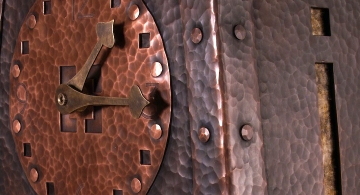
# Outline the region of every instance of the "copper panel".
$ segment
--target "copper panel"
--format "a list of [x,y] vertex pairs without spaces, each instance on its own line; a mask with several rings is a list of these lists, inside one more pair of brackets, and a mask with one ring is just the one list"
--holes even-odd
[[184,53],[183,36],[183,31],[180,8],[180,1],[148,0],[143,0],[152,14],[162,36],[164,40],[165,48],[169,62],[171,76],[172,104],[171,130],[163,162],[158,174],[148,194],[151,195],[168,194],[177,195],[192,194],[193,190],[193,172],[191,152],[191,143],[189,121],[191,117],[189,114],[188,99],[188,90],[187,86],[189,75],[186,69]]
[[[224,115],[223,96],[223,69],[218,48],[216,47],[219,40],[216,20],[218,7],[215,0],[207,1],[201,1],[185,0],[180,2],[181,13],[183,28],[183,41],[185,53],[186,68],[189,76],[188,87],[188,96],[190,119],[190,129],[192,153],[193,173],[193,189],[192,194],[229,194],[227,183],[229,179],[226,168],[228,168],[225,147],[227,140],[225,140],[226,123]],[[200,127],[208,128],[210,135],[209,139],[205,144],[200,140],[198,134]]]
[[[14,0],[10,1],[2,1],[3,3],[1,8],[2,12],[1,19],[2,23],[1,28],[3,29],[1,33],[2,37],[1,42],[0,75],[1,73],[0,82],[0,157],[0,190],[1,194],[19,194],[36,195],[29,183],[30,181],[27,179],[19,161],[18,155],[15,147],[14,140],[12,136],[12,130],[11,125],[14,121],[9,118],[9,88],[10,90],[9,81],[11,72],[10,67],[16,40],[22,24],[27,13],[33,4],[35,0],[22,1],[24,0]],[[22,123],[22,128],[26,127],[27,124]]]
[[[358,117],[359,98],[358,43],[359,25],[358,19],[360,5],[357,0],[267,1],[234,1],[230,0],[198,1],[181,1],[143,0],[152,14],[164,41],[172,80],[171,86],[172,100],[170,132],[163,163],[148,194],[219,194],[215,188],[219,187],[230,193],[247,194],[261,194],[267,190],[268,194],[324,194],[324,173],[322,161],[322,147],[320,143],[320,122],[318,112],[316,80],[314,66],[315,62],[334,63],[334,79],[340,147],[341,177],[342,194],[356,194],[359,190],[360,182],[358,129],[359,123]],[[1,51],[0,114],[0,161],[0,192],[6,194],[35,194],[28,180],[31,169],[24,170],[28,178],[24,174],[17,155],[24,159],[23,154],[16,151],[12,135],[19,127],[17,122],[23,119],[22,114],[9,118],[9,92],[16,96],[16,90],[20,89],[21,102],[28,101],[32,98],[28,88],[17,85],[15,89],[9,90],[9,76],[18,74],[13,65],[19,64],[19,80],[23,75],[23,64],[11,60],[17,35],[23,22],[30,28],[34,25],[33,17],[25,17],[34,0],[9,0],[4,2],[2,47]],[[225,132],[224,141],[225,155],[228,159],[226,165],[214,166],[208,164],[217,158],[207,159],[214,134],[213,129],[218,130],[215,117],[207,117],[210,106],[218,107],[222,104],[224,120],[224,126],[221,131]],[[95,134],[104,121],[96,121],[103,112],[101,108],[90,108],[82,114],[66,115],[64,120],[77,134],[79,126],[94,127],[84,135]],[[190,36],[193,28],[207,26],[209,15],[215,16],[216,25],[214,29],[221,36],[214,45],[207,44],[211,31],[202,28],[201,39],[199,43],[203,47],[190,54],[186,48],[193,43]],[[311,10],[313,8],[328,8],[330,12],[330,32],[327,36],[323,33],[314,33],[311,21]],[[221,88],[220,92],[213,89],[209,81],[214,63],[203,64],[201,54],[217,49],[222,76],[219,80]],[[82,6],[83,2],[76,0],[77,4],[73,14],[64,14],[78,20],[87,20],[94,16],[93,10],[103,10],[100,4],[90,10]],[[132,193],[144,187],[140,177],[136,175],[127,180],[128,192]],[[202,145],[198,137],[198,130],[203,126],[215,126],[210,131],[209,141]],[[242,124],[249,124],[253,126],[254,134],[248,142],[240,137]],[[217,182],[220,177],[208,177],[214,169],[225,167],[228,179],[226,183]],[[200,100],[210,97],[208,91],[221,94],[223,98],[215,98],[208,101],[198,101],[195,95],[201,88],[202,84],[208,86],[207,92],[198,94]],[[96,95],[107,93],[98,86],[88,88]],[[29,129],[29,123],[22,121],[18,135],[22,135],[24,128]],[[144,157],[141,162],[147,163],[148,150],[141,148]],[[81,64],[63,64],[78,71]],[[57,190],[56,185],[50,181],[44,187]],[[71,194],[84,192],[84,185],[79,184],[77,190]],[[119,188],[109,192],[117,195],[123,192]],[[87,54],[93,47],[92,43],[85,46]],[[95,84],[105,82],[104,78],[99,81],[92,76]],[[105,73],[102,66],[100,75],[110,75],[109,71]],[[183,26],[185,20],[195,25]],[[146,113],[151,114],[155,111],[149,107]],[[136,9],[132,9],[134,18],[136,23]],[[42,173],[40,168],[38,174],[40,183]],[[155,123],[150,122],[148,126],[151,135],[150,129]],[[18,145],[23,153],[24,144]],[[22,107],[18,112],[25,112],[26,108]],[[30,56],[33,49],[30,41]],[[50,74],[59,74],[59,69]],[[112,6],[105,0],[100,2]],[[215,104],[214,99],[223,101]],[[37,22],[34,29],[40,27]],[[262,149],[262,132],[264,144]],[[208,9],[215,13],[207,13]],[[193,73],[199,71],[199,76]],[[128,108],[122,106],[119,110]],[[132,16],[127,12],[126,17]],[[265,181],[263,163],[265,167]]]
[[[66,1],[54,0],[50,3],[37,0],[25,18],[36,16],[36,24],[32,29],[24,21],[17,40],[11,67],[21,61],[21,75],[16,79],[10,73],[10,119],[16,119],[25,125],[18,134],[13,133],[17,152],[24,171],[35,191],[40,194],[46,194],[47,186],[51,182],[57,194],[108,194],[120,189],[125,195],[133,191],[131,182],[134,178],[138,179],[136,190],[139,194],[145,194],[153,182],[162,162],[169,132],[171,104],[170,78],[167,58],[164,49],[162,40],[152,17],[142,2],[122,1],[120,7],[110,8],[110,1],[102,2],[89,1],[83,2],[70,0]],[[82,91],[91,95],[117,97],[127,97],[132,86],[138,85],[145,97],[152,105],[145,109],[140,119],[136,119],[131,116],[129,108],[120,106],[108,106],[97,109],[87,109],[82,112],[69,115],[60,115],[56,108],[54,97],[57,86],[70,78],[81,68],[97,41],[96,26],[97,22],[106,22],[115,19],[114,34],[116,40],[115,47],[111,49],[103,47],[93,67],[98,67],[102,70],[93,70],[94,74],[89,74],[87,87]],[[162,137],[154,140],[151,136],[151,128],[154,123],[162,127]],[[163,70],[157,78],[152,76],[152,65],[155,61],[161,63]],[[127,16],[130,6],[137,6],[140,11],[138,18],[132,20]],[[147,151],[150,163],[142,164],[141,150]],[[74,120],[73,128],[74,132],[68,132],[68,124]],[[61,71],[65,67],[75,67],[67,72]],[[36,181],[34,177],[34,169],[38,173]],[[92,124],[87,123],[95,120],[100,122]],[[27,149],[23,143],[28,143]],[[25,150],[30,150],[29,156]],[[100,90],[95,89],[100,86]]]
[[[258,73],[256,69],[256,57],[255,32],[254,19],[252,13],[252,6],[255,1],[251,0],[247,1],[229,0],[218,0],[219,5],[218,24],[220,39],[217,47],[220,47],[224,78],[224,89],[222,92],[224,95],[224,107],[226,119],[226,123],[225,146],[227,150],[227,158],[229,159],[227,164],[229,172],[226,172],[230,179],[228,188],[231,194],[237,195],[238,194],[267,194],[267,182],[265,170],[265,161],[262,124],[261,125],[260,104],[259,88],[258,79]],[[244,125],[251,125],[253,132],[252,140],[246,141],[248,137],[241,130]]]

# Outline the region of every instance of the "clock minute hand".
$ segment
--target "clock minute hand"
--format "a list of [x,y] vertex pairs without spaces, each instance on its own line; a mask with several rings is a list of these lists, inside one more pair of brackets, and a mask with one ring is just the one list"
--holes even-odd
[[127,98],[106,97],[100,96],[95,96],[87,95],[77,91],[66,84],[61,84],[56,91],[56,104],[59,111],[63,114],[69,114],[84,107],[91,106],[129,106],[131,114],[135,118],[139,118],[143,110],[150,102],[145,99],[140,89],[137,85],[133,85]]
[[114,20],[113,20],[109,22],[101,22],[97,24],[96,33],[97,31],[98,41],[92,51],[85,63],[78,73],[70,80],[69,80],[67,84],[75,88],[80,91],[82,91],[84,84],[90,69],[92,65],[96,59],[103,45],[109,48],[111,48],[114,46],[115,40],[113,32],[113,28]]

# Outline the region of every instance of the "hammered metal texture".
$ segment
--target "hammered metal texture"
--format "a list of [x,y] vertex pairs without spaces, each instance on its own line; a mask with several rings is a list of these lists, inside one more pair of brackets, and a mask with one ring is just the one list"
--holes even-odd
[[[317,100],[316,77],[314,67],[316,62],[328,62],[334,64],[334,76],[340,145],[342,188],[342,194],[357,194],[360,190],[360,150],[360,143],[356,140],[360,136],[359,125],[359,115],[356,109],[360,104],[358,97],[360,92],[358,86],[360,75],[358,63],[359,59],[359,21],[360,1],[328,1],[322,0],[310,1],[292,1],[288,0],[277,3],[258,1],[253,4],[256,30],[256,42],[261,100],[261,113],[263,125],[268,186],[269,194],[323,194],[323,175],[322,154],[320,146],[320,129]],[[312,36],[311,27],[311,7],[329,8],[331,36]]]
[[[191,116],[190,121],[190,131],[192,146],[193,172],[193,194],[228,194],[226,172],[226,161],[224,141],[224,126],[226,122],[223,113],[223,101],[221,92],[222,78],[222,68],[220,63],[217,45],[218,37],[216,23],[217,5],[215,0],[204,1],[182,0],[180,4],[183,27],[183,34],[186,64],[187,71],[189,75],[188,90],[189,111]],[[202,143],[198,137],[198,130],[202,127],[207,128],[210,132],[211,137],[207,143]],[[191,37],[191,33],[194,28],[199,28],[203,33],[201,42],[194,44]]]
[[[2,14],[4,6],[3,5],[3,0],[0,0],[0,23],[1,23],[3,15]],[[2,28],[2,24],[0,27],[0,34],[1,36]]]
[[177,195],[192,194],[193,190],[193,184],[192,182],[193,174],[191,154],[191,141],[189,128],[188,92],[187,88],[188,74],[186,70],[184,53],[183,36],[182,38],[183,30],[181,19],[179,1],[149,0],[144,1],[158,26],[159,31],[162,36],[168,58],[171,77],[172,105],[171,121],[169,134],[169,138],[162,165],[156,178],[148,194],[150,195],[169,194]]
[[4,1],[2,5],[3,11],[1,17],[2,25],[2,36],[1,45],[0,88],[0,133],[0,193],[3,194],[23,194],[32,195],[36,194],[30,185],[21,166],[15,147],[10,126],[11,123],[9,117],[9,83],[10,67],[12,56],[14,50],[17,37],[22,23],[28,11],[34,2],[34,0],[25,1],[21,0]]
[[[221,49],[221,57],[224,69],[224,80],[220,81],[225,85],[223,93],[224,95],[226,123],[225,145],[227,150],[228,166],[228,170],[227,174],[230,178],[230,185],[228,186],[230,193],[235,195],[242,194],[246,195],[251,194],[267,194],[267,186],[264,163],[263,140],[263,134],[260,119],[260,103],[258,82],[258,78],[256,69],[255,30],[252,14],[252,10],[253,0],[244,1],[232,0],[219,0],[219,18],[218,26],[220,37],[219,45]],[[254,131],[253,138],[248,142],[244,141],[240,135],[241,127],[246,124],[252,125]],[[244,40],[237,40],[234,30],[237,25],[244,26],[246,34]]]
[[[360,80],[360,69],[359,67],[360,57],[359,53],[360,49],[360,44],[359,40],[360,34],[360,22],[358,18],[360,14],[360,2],[356,1],[316,0],[315,2],[308,0],[308,5],[304,6],[304,11],[307,16],[310,14],[309,6],[314,7],[329,8],[330,16],[330,20],[331,36],[310,36],[310,51],[314,56],[316,62],[333,62],[333,66],[336,104],[340,153],[342,195],[359,194],[360,190],[360,143],[358,138],[360,137],[360,121],[359,119],[360,115],[357,108],[360,106],[360,99],[358,98],[360,94],[359,86]],[[311,76],[312,83],[316,81],[316,76],[313,64],[308,70]],[[316,131],[318,131],[320,121],[317,117]],[[306,27],[311,26],[310,21],[306,19]]]
[[[358,139],[360,135],[357,109],[360,105],[358,85],[360,77],[360,72],[356,62],[360,61],[359,50],[359,29],[360,1],[341,0],[261,1],[246,0],[223,6],[229,1],[219,1],[218,11],[225,15],[219,15],[220,36],[231,37],[233,25],[242,24],[247,33],[243,43],[239,40],[233,40],[234,45],[239,44],[239,58],[225,55],[222,60],[230,59],[230,64],[224,64],[225,83],[223,92],[229,94],[224,97],[226,108],[231,108],[233,101],[228,101],[243,96],[235,105],[247,101],[257,109],[257,96],[249,97],[251,92],[231,91],[237,89],[254,90],[249,82],[254,83],[253,77],[244,79],[245,85],[234,82],[230,88],[234,76],[230,75],[230,71],[237,72],[232,66],[241,68],[240,74],[250,75],[256,63],[255,70],[258,74],[261,112],[261,122],[256,122],[258,110],[250,110],[249,114],[241,111],[234,116],[228,115],[230,111],[225,112],[227,124],[237,124],[229,121],[233,117],[240,120],[237,129],[253,116],[256,123],[251,123],[254,127],[258,142],[263,130],[265,160],[268,194],[324,194],[323,183],[322,153],[320,143],[320,129],[314,66],[316,62],[324,62],[333,63],[336,92],[336,99],[339,130],[342,180],[342,194],[357,194],[360,190],[360,156]],[[144,0],[153,15],[163,39],[169,59],[173,100],[171,130],[168,144],[163,163],[149,194],[192,194],[194,189],[199,187],[197,182],[192,183],[192,176],[196,180],[209,184],[207,188],[202,185],[202,193],[220,193],[208,189],[214,186],[206,176],[202,181],[192,175],[191,144],[190,132],[195,139],[196,136],[193,131],[200,127],[193,128],[195,119],[189,124],[189,118],[204,116],[195,116],[193,110],[189,117],[188,104],[193,107],[194,94],[186,89],[197,78],[185,69],[185,57],[196,56],[184,50],[182,33],[189,33],[195,25],[189,27],[183,26],[180,14],[188,13],[187,18],[195,18],[190,22],[198,24],[203,20],[197,16],[204,13],[199,4],[203,1],[195,1],[194,4],[181,1]],[[0,192],[7,194],[35,194],[29,184],[18,160],[11,135],[8,105],[10,63],[20,26],[33,1],[9,0],[5,2],[3,24],[4,29],[1,54],[0,113],[1,120],[0,127],[1,166],[0,171]],[[310,7],[330,8],[331,37],[311,36]],[[258,173],[259,167],[252,167],[248,164],[248,170],[241,170],[251,175],[239,178],[238,182],[246,183],[246,179]],[[257,180],[250,180],[250,185],[240,186],[237,190],[245,190],[244,193],[252,193],[257,190],[262,191],[261,187],[252,188],[252,192],[248,192],[253,181],[263,183],[263,175]],[[243,155],[249,147],[255,147],[255,154],[259,154],[257,142],[253,142],[234,155]],[[238,156],[239,161],[262,161],[245,155],[245,160]],[[187,6],[180,7],[179,3],[189,5],[191,12],[183,11]],[[233,46],[222,46],[224,53],[236,53],[225,49]],[[235,192],[235,186],[230,186],[230,192]],[[203,71],[207,69],[197,67],[196,70]],[[186,35],[185,44],[191,39]],[[206,161],[205,165],[209,165],[213,161]],[[195,173],[199,173],[199,169],[194,169]],[[209,32],[204,32],[205,39]],[[204,40],[198,44],[205,44]],[[254,56],[256,60],[251,63]],[[251,45],[250,41],[256,42]],[[207,171],[211,168],[201,170]],[[231,165],[231,160],[227,163]]]
[[257,60],[259,79],[261,110],[264,138],[268,187],[269,194],[323,194],[323,175],[322,154],[320,144],[320,138],[319,119],[317,107],[317,93],[314,68],[316,60],[330,60],[332,55],[329,51],[323,50],[322,55],[313,51],[312,45],[323,47],[329,42],[329,37],[312,37],[311,33],[310,12],[310,6],[317,3],[309,4],[303,1],[295,1],[287,0],[277,3],[271,3],[263,1],[255,1],[253,5],[256,30],[255,34],[256,46],[258,50]]
[[[52,182],[55,187],[55,194],[72,194],[76,193],[91,194],[106,194],[111,193],[115,190],[122,190],[124,194],[131,193],[131,182],[134,177],[138,178],[142,186],[135,191],[145,195],[153,182],[160,166],[166,147],[170,118],[171,102],[170,79],[168,63],[161,38],[154,21],[142,1],[122,1],[120,8],[110,9],[110,0],[103,4],[99,2],[89,2],[85,8],[77,14],[71,11],[73,7],[81,8],[82,2],[77,2],[73,5],[71,0],[65,1],[51,1],[51,11],[46,11],[47,15],[42,14],[43,0],[38,0],[30,10],[29,15],[33,14],[37,15],[37,26],[32,30],[24,23],[20,31],[13,56],[13,64],[19,60],[22,64],[20,77],[16,78],[10,77],[10,120],[17,119],[26,124],[21,132],[17,134],[13,134],[18,154],[26,175],[31,178],[30,169],[36,168],[39,175],[37,181],[31,184],[37,193],[46,194],[46,182]],[[115,47],[110,50],[103,48],[95,64],[101,67],[101,76],[99,83],[102,91],[97,95],[115,97],[127,97],[132,86],[137,84],[146,98],[156,104],[157,110],[145,109],[142,118],[134,119],[126,107],[110,106],[101,108],[102,118],[101,133],[88,133],[83,113],[75,114],[71,116],[76,118],[76,132],[64,132],[59,113],[56,108],[54,98],[55,90],[62,80],[69,75],[60,76],[64,66],[74,66],[78,72],[97,41],[95,28],[98,22],[109,21],[115,19],[114,34],[116,40]],[[150,137],[150,127],[157,122],[162,128],[162,137],[156,141]],[[139,7],[140,15],[134,22],[127,17],[128,7],[135,4]],[[158,60],[163,66],[163,70],[161,76],[155,78],[151,76],[151,65]],[[24,156],[23,142],[31,144],[31,155]],[[22,54],[22,41],[29,41],[29,54]],[[15,95],[18,87],[25,88],[26,92],[22,99]],[[140,150],[147,151],[149,161],[141,165],[142,154]]]

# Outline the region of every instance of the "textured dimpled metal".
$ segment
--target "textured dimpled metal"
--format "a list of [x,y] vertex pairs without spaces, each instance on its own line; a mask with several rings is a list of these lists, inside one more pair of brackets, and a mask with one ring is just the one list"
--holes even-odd
[[[37,0],[30,10],[19,32],[10,69],[10,117],[13,127],[12,133],[16,146],[16,150],[24,172],[34,190],[39,194],[46,194],[50,191],[56,194],[96,194],[131,193],[146,194],[156,176],[163,158],[169,132],[171,104],[170,75],[163,42],[153,18],[142,1],[130,1],[124,0],[117,6],[110,5],[112,1],[49,1]],[[89,106],[67,115],[60,114],[56,107],[55,90],[59,85],[68,81],[81,69],[97,42],[96,25],[100,22],[107,22],[114,20],[113,31],[116,43],[112,49],[103,46],[90,70],[81,93],[90,95],[123,98],[127,98],[132,86],[138,85],[144,97],[151,103],[143,111],[140,118],[133,118],[127,106]],[[150,134],[153,123],[161,127],[161,134],[154,136]],[[161,64],[161,74],[153,75],[153,63]],[[136,17],[128,17],[134,6],[137,10]],[[134,183],[134,177],[139,181]]]

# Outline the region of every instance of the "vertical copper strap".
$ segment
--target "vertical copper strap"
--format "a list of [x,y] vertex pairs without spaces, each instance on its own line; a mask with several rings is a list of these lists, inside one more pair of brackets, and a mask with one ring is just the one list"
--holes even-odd
[[[263,136],[260,115],[260,107],[258,77],[256,67],[255,29],[253,21],[253,1],[223,0],[219,0],[218,26],[220,37],[219,47],[221,47],[221,57],[224,73],[224,92],[224,104],[227,127],[225,135],[225,147],[227,151],[227,158],[230,159],[227,163],[229,172],[227,174],[230,178],[230,194],[267,194],[267,186],[264,161],[264,152]],[[241,127],[246,124],[252,126],[253,132],[253,137],[248,141],[241,139],[240,134]]]
[[[215,0],[207,1],[182,0],[181,3],[181,12],[183,27],[183,34],[185,53],[186,68],[189,76],[188,87],[189,108],[190,116],[190,127],[192,146],[193,174],[193,194],[228,194],[226,176],[225,149],[224,145],[225,123],[223,113],[223,104],[221,84],[221,70],[217,42],[218,31],[216,22],[217,6]],[[203,127],[208,128],[210,135],[209,140],[205,139],[200,140],[198,136],[198,130]]]

